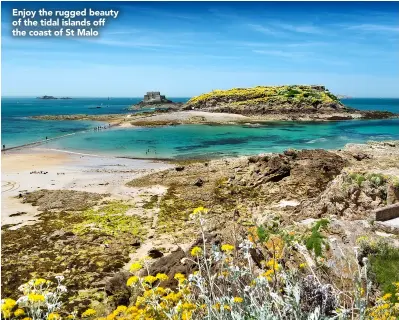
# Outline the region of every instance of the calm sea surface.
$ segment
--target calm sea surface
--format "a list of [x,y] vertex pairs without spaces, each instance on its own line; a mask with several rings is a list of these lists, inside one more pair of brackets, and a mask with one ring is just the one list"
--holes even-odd
[[[76,133],[66,137],[49,142],[44,147],[68,150],[72,151],[135,157],[186,158],[216,157],[238,155],[246,155],[264,152],[278,152],[288,148],[323,148],[334,149],[343,147],[346,143],[373,140],[382,140],[399,139],[399,119],[385,120],[362,120],[327,122],[275,122],[258,125],[186,125],[166,127],[146,128],[112,129],[96,132],[91,129],[99,123],[88,121],[48,121],[32,120],[27,117],[34,115],[57,114],[112,114],[127,113],[126,108],[138,102],[140,98],[78,98],[70,100],[42,100],[31,98],[2,98],[2,143],[7,147],[26,143],[67,134]],[[399,113],[399,99],[387,99],[354,98],[342,100],[344,104],[358,109],[369,110],[386,110]],[[173,100],[185,102],[187,98],[172,98]]]

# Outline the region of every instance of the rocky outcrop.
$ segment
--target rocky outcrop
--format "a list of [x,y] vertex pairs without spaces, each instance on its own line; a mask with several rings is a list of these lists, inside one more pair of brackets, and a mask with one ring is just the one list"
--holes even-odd
[[23,202],[32,204],[33,206],[37,206],[40,211],[58,210],[69,211],[81,211],[86,209],[94,205],[106,195],[94,193],[77,191],[73,190],[49,190],[44,189],[25,194],[23,197]]
[[48,100],[53,100],[58,99],[57,97],[44,95],[45,96],[37,97],[37,99]]
[[[379,174],[369,173],[350,173],[344,172],[334,179],[322,193],[314,199],[305,201],[301,204],[300,213],[301,217],[311,216],[315,218],[327,217],[333,215],[344,217],[347,219],[364,219],[375,220],[374,210],[386,206],[387,202],[387,194],[389,189],[393,188],[390,178]],[[399,201],[399,197],[392,195],[391,202]]]
[[[174,278],[175,273],[181,273],[187,276],[192,273],[196,270],[197,266],[190,254],[191,249],[196,246],[203,247],[203,241],[202,236],[192,243],[189,249],[185,252],[180,246],[173,252],[167,255],[162,257],[155,261],[149,266],[148,271],[143,269],[139,275],[143,276],[150,274],[151,275],[155,275],[158,273],[164,273],[168,275],[169,279],[161,283],[162,286],[167,287],[173,288],[177,287],[178,282]],[[206,245],[207,249],[212,246],[221,244],[221,239],[219,234],[205,233]]]
[[139,110],[143,108],[155,107],[158,108],[167,108],[178,109],[184,104],[182,103],[176,103],[166,98],[165,95],[161,95],[160,92],[147,92],[142,101],[128,108],[130,110]]
[[66,100],[73,99],[70,97],[64,97],[56,98],[58,97],[43,95],[45,96],[37,97],[37,99],[46,100],[55,100],[57,99]]
[[303,117],[317,120],[320,116],[323,120],[347,120],[357,118],[374,119],[389,118],[395,116],[392,113],[375,111],[369,112],[364,112],[347,107],[341,103],[339,99],[323,86],[295,85],[289,86],[259,86],[251,88],[235,88],[228,90],[215,90],[190,99],[184,107],[187,110],[197,109],[212,112],[221,112],[241,114],[249,116],[260,115],[285,115],[289,118],[284,120],[301,120]]
[[282,154],[267,156],[250,157],[248,167],[240,169],[247,171],[238,178],[238,176],[228,182],[232,185],[245,186],[252,188],[258,187],[262,189],[262,193],[271,200],[278,201],[282,199],[299,199],[303,197],[315,197],[332,180],[340,173],[346,163],[344,159],[337,154],[319,149],[321,150],[303,150],[301,151],[289,150]]

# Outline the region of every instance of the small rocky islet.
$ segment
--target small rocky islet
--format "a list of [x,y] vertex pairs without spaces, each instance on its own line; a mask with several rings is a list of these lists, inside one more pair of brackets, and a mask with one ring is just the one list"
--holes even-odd
[[287,120],[300,120],[303,118],[309,118],[315,120],[345,120],[361,118],[377,118],[382,119],[391,117],[395,115],[390,112],[360,111],[343,105],[337,96],[333,94],[323,86],[317,85],[294,85],[292,86],[259,86],[251,88],[235,88],[227,90],[217,90],[194,97],[187,102],[183,109],[188,110],[201,110],[211,112],[220,112],[233,113],[251,116],[273,115],[288,116]]

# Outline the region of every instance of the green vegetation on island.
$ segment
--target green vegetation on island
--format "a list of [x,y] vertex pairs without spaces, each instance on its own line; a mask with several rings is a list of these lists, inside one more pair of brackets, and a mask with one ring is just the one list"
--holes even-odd
[[307,85],[294,85],[290,86],[259,86],[251,88],[235,88],[227,90],[217,90],[194,97],[188,101],[187,106],[191,108],[196,108],[214,110],[229,110],[244,114],[261,113],[271,110],[282,112],[287,111],[295,111],[302,112],[307,110],[330,111],[344,111],[349,109],[342,104],[336,96],[323,86]]
[[[189,110],[201,110],[211,112],[223,112],[254,116],[272,117],[273,120],[347,120],[360,118],[365,119],[383,119],[398,116],[390,112],[384,111],[363,111],[348,107],[343,104],[337,96],[333,94],[323,86],[319,85],[287,85],[283,86],[258,86],[251,88],[235,88],[227,90],[216,90],[194,97],[187,102],[184,109]],[[281,116],[281,119],[276,119],[275,115]]]

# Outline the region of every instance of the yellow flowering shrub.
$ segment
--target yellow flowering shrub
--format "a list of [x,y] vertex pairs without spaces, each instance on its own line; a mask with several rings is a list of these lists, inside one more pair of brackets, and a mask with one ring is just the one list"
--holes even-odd
[[232,245],[228,244],[224,244],[221,246],[221,250],[225,252],[230,252],[234,250],[236,248]]
[[191,255],[195,257],[200,255],[202,253],[202,249],[200,247],[196,246],[197,247],[193,247],[191,251]]
[[95,315],[96,315],[96,311],[93,309],[90,308],[88,309],[82,313],[82,318],[89,318]]

